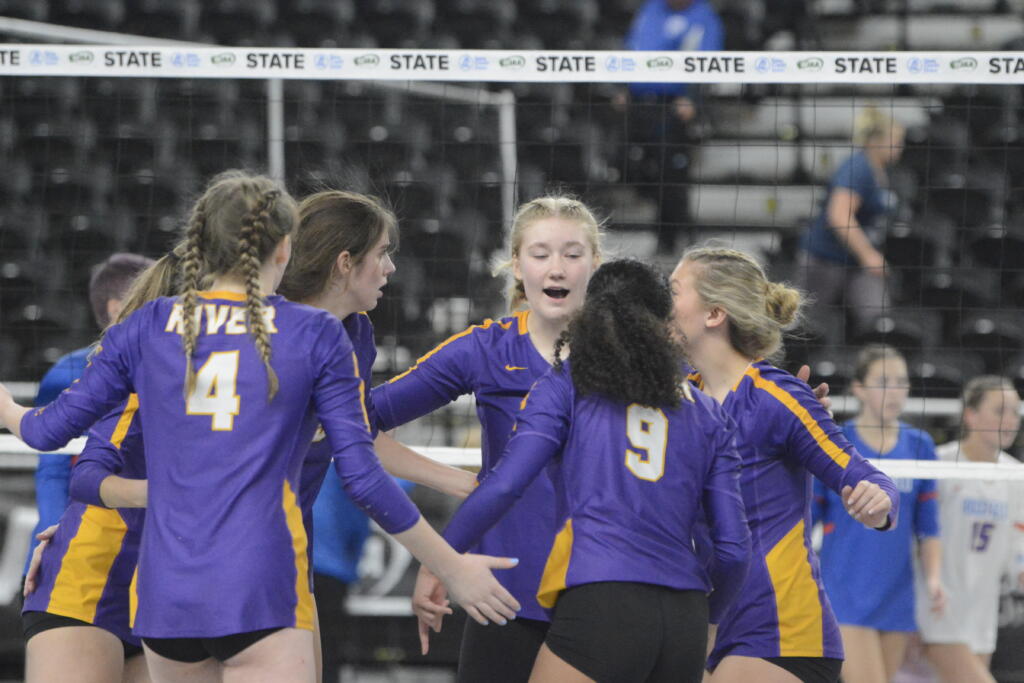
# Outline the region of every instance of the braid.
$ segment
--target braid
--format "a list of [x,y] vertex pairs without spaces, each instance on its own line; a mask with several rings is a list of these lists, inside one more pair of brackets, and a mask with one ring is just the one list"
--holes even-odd
[[259,243],[271,220],[269,213],[280,194],[279,190],[271,190],[263,193],[253,210],[242,223],[239,235],[239,255],[242,272],[245,278],[246,290],[247,323],[258,351],[264,363],[268,378],[268,402],[273,399],[279,388],[278,379],[270,363],[271,353],[271,345],[263,314],[263,301],[260,291],[260,276],[261,260],[259,254]]
[[186,361],[186,370],[184,395],[186,402],[195,387],[196,379],[192,361],[195,350],[198,328],[194,313],[196,306],[202,256],[201,248],[205,229],[206,218],[204,201],[200,201],[196,205],[186,231],[184,255],[180,263],[182,275],[182,293],[181,298],[184,329],[183,344]]

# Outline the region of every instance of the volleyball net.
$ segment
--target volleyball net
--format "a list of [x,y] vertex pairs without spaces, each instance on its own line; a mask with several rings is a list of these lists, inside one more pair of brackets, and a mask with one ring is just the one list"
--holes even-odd
[[[773,279],[802,283],[801,239],[822,209],[829,181],[857,147],[854,133],[865,110],[881,113],[906,128],[906,149],[887,173],[885,220],[870,231],[886,260],[891,297],[877,315],[862,321],[852,298],[817,307],[787,343],[786,369],[809,363],[813,382],[829,381],[840,419],[857,410],[849,391],[857,349],[870,342],[890,343],[906,355],[912,388],[904,418],[942,441],[955,438],[960,422],[959,394],[966,380],[981,374],[1004,374],[1024,389],[1024,193],[1024,140],[1019,122],[1024,52],[767,52],[677,53],[438,50],[233,48],[184,44],[47,44],[35,42],[0,44],[0,266],[0,377],[25,383],[25,394],[57,358],[97,336],[85,296],[90,267],[116,250],[159,255],[174,241],[191,201],[211,174],[239,165],[275,174],[298,196],[331,186],[382,195],[395,207],[402,227],[398,268],[373,319],[381,349],[376,381],[402,370],[432,346],[472,323],[504,313],[503,286],[488,271],[517,202],[552,191],[575,193],[606,219],[610,254],[645,258],[670,269],[685,247],[710,240],[752,252],[765,262]],[[472,402],[463,402],[398,436],[432,450],[458,465],[476,462],[479,431]],[[960,463],[924,466],[885,462],[893,476],[1024,478],[1016,468]],[[640,85],[685,82],[688,105]]]

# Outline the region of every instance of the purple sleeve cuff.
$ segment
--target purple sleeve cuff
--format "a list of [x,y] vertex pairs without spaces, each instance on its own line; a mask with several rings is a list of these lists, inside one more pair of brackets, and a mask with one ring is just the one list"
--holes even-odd
[[70,498],[85,503],[102,507],[107,507],[100,496],[100,485],[108,476],[112,476],[111,472],[95,462],[85,461],[79,463],[73,468],[69,491]]

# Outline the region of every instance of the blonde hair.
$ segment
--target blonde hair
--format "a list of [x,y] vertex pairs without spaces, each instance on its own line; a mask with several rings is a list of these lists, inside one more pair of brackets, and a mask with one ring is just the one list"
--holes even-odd
[[761,265],[751,256],[738,250],[712,247],[696,247],[685,252],[681,261],[698,265],[694,272],[697,291],[704,305],[723,309],[728,316],[728,327],[730,343],[736,351],[749,358],[774,358],[781,349],[783,332],[795,326],[799,318],[803,297],[799,291],[784,284],[769,281]]
[[601,223],[597,220],[592,212],[582,201],[567,195],[549,195],[534,199],[521,205],[514,218],[507,239],[507,252],[505,258],[496,260],[492,266],[492,274],[496,276],[503,275],[508,283],[507,297],[510,311],[522,309],[527,302],[523,282],[513,276],[513,263],[519,255],[526,229],[537,221],[549,218],[559,218],[579,222],[583,227],[588,241],[596,260],[600,260],[602,236]]
[[291,233],[299,220],[295,202],[276,182],[264,176],[250,175],[241,171],[227,171],[215,177],[195,205],[185,231],[180,266],[184,326],[183,343],[186,359],[185,400],[195,388],[196,378],[192,360],[196,346],[198,323],[194,315],[202,273],[217,274],[237,274],[244,278],[246,289],[246,323],[268,374],[268,400],[272,400],[278,389],[278,379],[270,364],[271,350],[270,337],[262,314],[263,302],[260,290],[260,269],[264,261],[285,236]]
[[894,118],[873,104],[860,110],[854,119],[853,130],[853,143],[859,147],[864,147],[872,140],[881,138],[887,142],[891,131],[900,125]]

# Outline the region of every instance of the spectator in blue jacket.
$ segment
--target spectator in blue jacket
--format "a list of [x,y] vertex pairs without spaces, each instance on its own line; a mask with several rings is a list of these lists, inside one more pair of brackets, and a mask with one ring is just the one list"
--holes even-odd
[[[641,191],[659,202],[661,226],[659,244],[671,251],[678,225],[689,221],[688,180],[692,126],[698,112],[699,97],[695,85],[685,83],[634,83],[617,95],[615,104],[627,112],[627,152],[626,182],[638,183]],[[630,50],[667,52],[686,51],[720,51],[725,43],[722,22],[708,0],[647,0],[635,16],[624,44]]]

